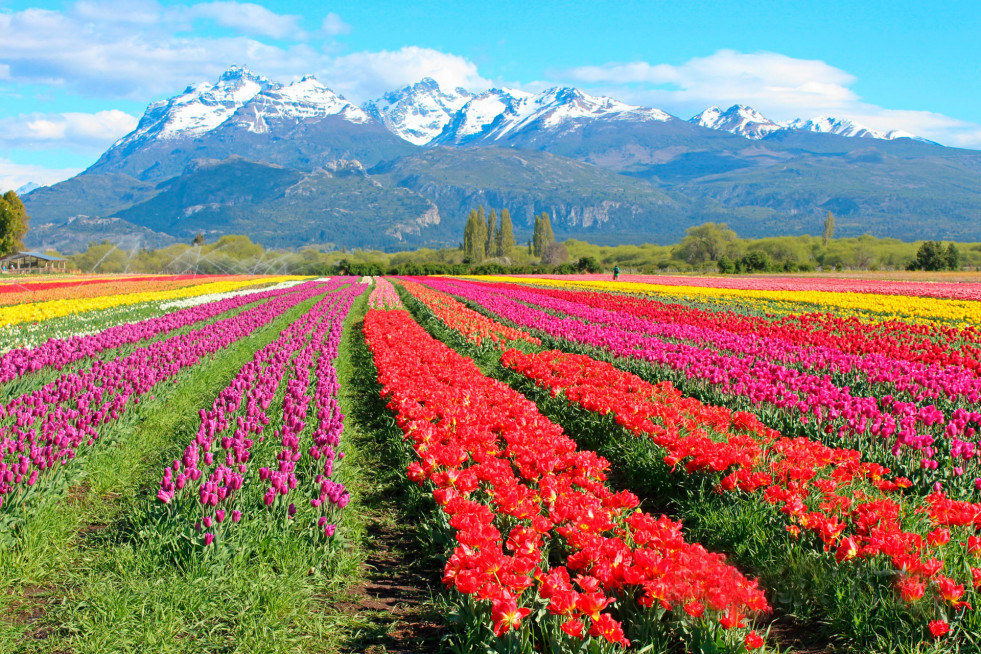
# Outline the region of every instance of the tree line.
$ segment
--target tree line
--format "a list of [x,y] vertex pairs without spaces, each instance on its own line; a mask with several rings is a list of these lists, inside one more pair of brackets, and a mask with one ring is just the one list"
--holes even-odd
[[502,257],[510,257],[516,243],[509,209],[502,209],[499,219],[495,209],[491,209],[490,214],[486,215],[482,205],[475,210],[471,210],[465,225],[464,229],[462,246],[465,260],[469,263],[478,264],[487,258]]

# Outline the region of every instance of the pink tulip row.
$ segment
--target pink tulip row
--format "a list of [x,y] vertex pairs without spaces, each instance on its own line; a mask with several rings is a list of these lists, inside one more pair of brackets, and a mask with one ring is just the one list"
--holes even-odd
[[[924,282],[809,277],[805,278],[783,276],[775,277],[758,276],[729,278],[723,277],[648,275],[620,275],[620,281],[671,286],[686,286],[767,291],[808,291],[841,292],[945,298],[949,299],[981,301],[981,283]],[[606,274],[586,275],[543,275],[541,278],[586,281],[610,281],[610,275]]]
[[387,309],[402,308],[402,302],[397,292],[391,282],[382,277],[374,277],[375,285],[369,298],[369,308],[383,310]]
[[810,373],[836,373],[856,376],[869,383],[889,386],[886,392],[901,394],[919,405],[926,400],[948,400],[962,403],[966,409],[981,402],[981,379],[964,367],[920,363],[873,353],[858,355],[822,345],[802,346],[779,338],[731,332],[709,326],[665,322],[553,297],[546,291],[510,285],[505,292],[510,297],[524,303],[534,304],[542,308],[597,324],[617,326],[628,331],[691,344],[721,352],[727,352],[743,357],[756,357],[781,362]]
[[49,340],[37,347],[12,350],[0,356],[0,383],[8,382],[24,375],[48,367],[60,369],[73,362],[94,356],[104,351],[139,342],[204,321],[213,319],[223,313],[254,303],[281,296],[284,290],[273,290],[235,296],[198,306],[194,306],[171,313],[137,322],[114,326],[95,334]]
[[41,475],[49,475],[58,471],[99,438],[101,425],[120,417],[132,403],[136,404],[158,384],[175,378],[181,372],[269,324],[291,308],[330,290],[332,286],[309,283],[297,289],[290,289],[255,307],[172,338],[157,341],[109,361],[97,361],[88,369],[66,374],[37,390],[14,398],[0,408],[0,508],[5,500],[25,501]]
[[[664,341],[624,328],[620,319],[630,325],[629,317],[611,315],[607,312],[593,314],[594,309],[576,310],[580,319],[557,316],[516,301],[517,292],[493,293],[472,283],[430,279],[425,282],[432,287],[467,299],[522,327],[538,329],[558,338],[607,350],[615,355],[646,360],[702,382],[718,395],[736,396],[758,411],[772,407],[850,443],[869,435],[872,446],[886,456],[918,458],[922,478],[934,481],[971,472],[977,475],[979,451],[973,439],[981,423],[981,413],[960,408],[947,417],[932,405],[918,407],[914,402],[900,402],[888,396],[880,398],[853,395],[848,387],[836,387],[828,375],[816,375],[773,363],[754,356],[738,356],[681,342]],[[950,458],[950,465],[939,471],[938,455]]]
[[[344,420],[337,407],[337,378],[333,366],[345,317],[353,301],[365,288],[354,284],[329,295],[281,333],[277,339],[258,351],[215,400],[210,410],[202,410],[198,433],[179,459],[165,469],[157,497],[180,514],[195,520],[205,545],[210,545],[221,532],[229,509],[234,524],[242,520],[244,504],[235,501],[239,490],[249,483],[247,476],[254,445],[264,440],[263,430],[271,421],[269,407],[286,377],[280,425],[273,433],[278,442],[275,467],[259,467],[257,484],[266,486],[261,502],[275,512],[283,506],[289,519],[295,512],[295,505],[288,503],[290,492],[298,487],[296,466],[303,456],[301,444],[311,412],[311,398],[316,422],[309,451],[312,483],[310,504],[318,511],[317,527],[329,538],[335,530],[329,520],[332,510],[346,506],[349,497],[343,485],[330,480],[335,459],[344,458],[336,449]],[[317,385],[310,397],[311,371],[316,364]]]

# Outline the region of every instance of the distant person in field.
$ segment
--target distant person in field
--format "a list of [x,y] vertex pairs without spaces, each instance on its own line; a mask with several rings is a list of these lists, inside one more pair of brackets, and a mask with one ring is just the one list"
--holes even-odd
[[614,267],[613,272],[613,277],[614,281],[618,280],[620,269],[618,265]]

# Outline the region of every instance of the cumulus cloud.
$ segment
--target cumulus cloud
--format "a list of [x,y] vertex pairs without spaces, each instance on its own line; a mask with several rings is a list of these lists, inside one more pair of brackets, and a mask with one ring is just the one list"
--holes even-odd
[[52,148],[67,149],[83,152],[100,153],[121,137],[136,127],[138,118],[117,109],[93,113],[78,113],[72,112],[51,114],[35,113],[0,119],[0,147],[36,149]]
[[821,61],[797,59],[776,53],[741,53],[730,50],[721,50],[709,56],[694,58],[680,65],[650,64],[646,62],[616,63],[575,68],[560,75],[582,83],[598,85],[632,85],[631,96],[697,112],[709,105],[740,103],[767,106],[777,119],[797,118],[800,111],[834,111],[858,100],[857,96],[848,86],[856,81],[853,75]]
[[321,33],[328,36],[333,36],[350,33],[350,26],[342,21],[338,14],[331,12],[330,11],[324,19],[321,26]]
[[[82,0],[61,11],[37,9],[0,13],[0,62],[7,80],[17,83],[54,85],[82,95],[97,97],[122,97],[143,100],[177,92],[190,81],[213,79],[231,63],[247,63],[264,70],[303,74],[324,55],[301,40],[305,36],[299,26],[299,17],[279,14],[251,3],[212,2],[166,8],[153,0],[138,0],[134,2]],[[199,36],[193,25],[203,19],[233,29],[237,34],[219,37]],[[271,45],[253,37],[291,38],[285,46]]]
[[276,39],[291,38],[303,39],[307,36],[300,27],[301,17],[296,15],[281,15],[257,4],[226,1],[218,1],[192,5],[187,12],[192,17],[210,18],[219,25],[235,29],[245,34],[271,37]]
[[78,168],[50,168],[34,165],[26,165],[18,164],[7,159],[0,158],[0,193],[9,190],[15,190],[29,183],[33,183],[45,186],[67,179],[82,171]]
[[341,92],[353,100],[361,101],[379,96],[384,93],[418,81],[424,77],[433,77],[442,87],[451,89],[461,86],[470,90],[482,90],[491,86],[491,82],[481,77],[475,64],[463,57],[427,48],[411,46],[392,51],[354,53],[326,60],[323,64],[323,79],[328,80]]
[[981,148],[981,126],[932,112],[888,109],[863,101],[851,87],[857,79],[849,73],[820,60],[799,59],[772,52],[742,53],[731,50],[720,50],[709,56],[693,58],[679,65],[653,64],[644,61],[586,66],[551,73],[553,78],[587,86],[590,90],[638,104],[658,107],[683,118],[689,117],[712,105],[726,107],[738,103],[751,105],[773,120],[781,121],[827,115],[854,120],[876,130],[885,131],[899,129],[948,145]]
[[[278,14],[256,4],[224,1],[165,7],[153,0],[104,0],[80,0],[63,11],[35,9],[0,14],[0,76],[15,82],[52,85],[87,96],[131,98],[143,101],[172,95],[191,83],[213,80],[232,63],[243,64],[273,79],[288,81],[310,73],[353,100],[362,101],[429,75],[449,87],[487,88],[491,83],[481,77],[475,64],[463,57],[422,47],[405,47],[395,51],[359,52],[336,56],[333,42],[313,42],[301,28],[299,16]],[[325,40],[350,30],[337,13],[327,13],[317,34]],[[206,19],[239,32],[232,36],[202,36],[194,29],[195,22]],[[264,42],[261,38],[284,39],[283,43]]]

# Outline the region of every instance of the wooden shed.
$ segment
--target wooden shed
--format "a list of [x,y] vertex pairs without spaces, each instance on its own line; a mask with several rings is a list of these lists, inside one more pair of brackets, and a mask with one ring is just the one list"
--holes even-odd
[[66,272],[67,259],[37,252],[16,252],[0,258],[0,273],[15,273],[36,272],[40,273],[51,272]]

